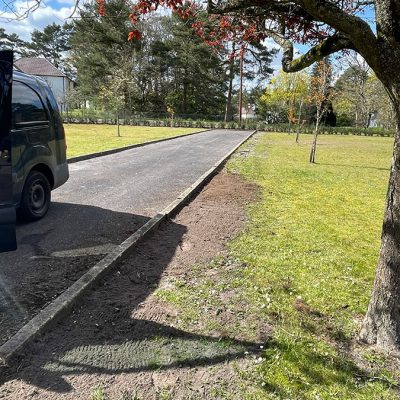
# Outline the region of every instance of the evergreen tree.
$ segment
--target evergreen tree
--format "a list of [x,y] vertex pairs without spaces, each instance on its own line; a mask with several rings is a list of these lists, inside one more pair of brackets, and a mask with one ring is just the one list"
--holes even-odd
[[130,108],[129,83],[131,78],[136,42],[127,40],[130,29],[128,17],[129,13],[129,6],[124,0],[111,0],[104,5],[104,16],[99,16],[97,4],[86,4],[81,12],[81,18],[74,23],[74,32],[70,40],[71,48],[71,59],[77,71],[77,81],[80,90],[85,98],[95,103],[108,98],[123,96],[123,109]]
[[27,43],[21,39],[20,39],[18,35],[14,33],[10,34],[7,34],[4,28],[0,28],[0,50],[14,50],[14,58],[18,58],[27,54]]
[[62,26],[55,23],[47,26],[41,31],[35,29],[31,35],[31,41],[28,45],[28,48],[33,56],[43,56],[55,66],[67,72],[71,68],[67,65],[66,58],[66,52],[70,50],[70,46],[69,42],[73,29],[73,25],[66,23]]
[[172,77],[171,86],[166,99],[167,105],[171,106],[177,113],[190,114],[194,113],[210,115],[213,114],[222,114],[224,109],[226,85],[224,72],[222,67],[222,63],[217,54],[198,37],[191,26],[191,21],[184,21],[173,15],[169,21],[170,25],[170,37],[165,44],[169,50],[168,52]]

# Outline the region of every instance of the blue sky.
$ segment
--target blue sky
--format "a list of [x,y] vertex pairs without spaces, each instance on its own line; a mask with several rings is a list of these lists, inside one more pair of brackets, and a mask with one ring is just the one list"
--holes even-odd
[[17,20],[15,12],[20,15],[31,6],[36,3],[31,0],[0,0],[0,26],[4,28],[7,33],[15,33],[19,35],[22,40],[30,40],[30,34],[35,29],[41,30],[46,26],[54,22],[58,24],[63,24],[68,17],[70,17],[74,10],[75,0],[45,0],[40,3],[40,7],[25,18]]

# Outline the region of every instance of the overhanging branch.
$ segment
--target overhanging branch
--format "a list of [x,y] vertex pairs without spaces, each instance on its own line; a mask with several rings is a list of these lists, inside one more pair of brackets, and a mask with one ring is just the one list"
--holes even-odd
[[251,1],[245,0],[228,1],[226,2],[214,4],[213,0],[207,0],[207,11],[211,14],[220,14],[218,15],[243,13],[247,16],[254,15],[262,15],[268,17],[268,13],[272,12],[286,14],[288,13],[303,16],[309,15],[293,0],[270,0],[262,2],[255,0]]
[[[378,62],[375,51],[377,42],[377,38],[368,23],[353,13],[349,12],[342,7],[340,1],[322,0],[217,0],[207,0],[209,12],[217,14],[228,14],[243,15],[251,18],[255,15],[276,21],[276,16],[280,14],[285,24],[285,19],[289,20],[297,17],[304,18],[308,21],[320,22],[329,26],[341,35],[351,41],[353,47],[368,61],[370,65],[374,65]],[[368,2],[370,0],[359,0]]]
[[293,46],[292,42],[281,35],[273,31],[269,31],[268,34],[277,44],[281,46],[283,50],[282,65],[282,69],[286,72],[297,72],[330,55],[341,50],[348,49],[354,49],[354,44],[346,38],[337,34],[327,38],[317,45],[312,48],[306,53],[295,60],[294,57]]
[[359,17],[347,12],[336,4],[328,0],[293,0],[316,19],[328,25],[333,28],[338,32],[351,40],[356,49],[362,54],[373,54],[376,44],[376,37],[368,23]]

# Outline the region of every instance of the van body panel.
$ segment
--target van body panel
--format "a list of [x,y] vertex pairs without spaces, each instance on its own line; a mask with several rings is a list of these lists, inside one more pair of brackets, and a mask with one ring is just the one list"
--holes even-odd
[[67,160],[65,163],[57,165],[55,168],[56,170],[54,183],[53,188],[54,189],[60,186],[66,182],[68,180],[69,176],[68,165]]
[[34,170],[46,171],[52,189],[59,187],[68,180],[69,174],[66,156],[66,147],[65,136],[61,118],[56,101],[47,83],[39,78],[14,71],[13,78],[12,123],[12,159],[13,181],[13,197],[15,206],[19,207],[25,182],[30,172]]

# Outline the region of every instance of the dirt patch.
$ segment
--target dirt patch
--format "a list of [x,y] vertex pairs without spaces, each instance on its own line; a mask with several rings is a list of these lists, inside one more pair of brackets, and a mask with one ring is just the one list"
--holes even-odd
[[[210,269],[205,272],[196,269],[196,265],[207,262],[217,256],[227,257],[226,243],[242,230],[246,221],[245,204],[255,198],[258,189],[235,175],[224,172],[216,176],[198,196],[173,219],[164,225],[151,237],[142,243],[114,274],[106,279],[59,325],[36,341],[21,359],[17,369],[2,369],[1,377],[0,399],[88,399],[95,393],[103,399],[213,399],[222,397],[225,392],[233,392],[240,379],[235,372],[236,369],[244,370],[255,362],[261,343],[235,334],[235,329],[226,329],[230,337],[225,337],[224,332],[209,330],[206,335],[195,319],[191,324],[180,324],[181,313],[174,303],[154,294],[155,290],[165,290],[180,282],[195,285],[196,273],[218,278],[218,272]],[[234,324],[232,310],[224,309],[211,311],[225,324]],[[227,301],[233,294],[229,291],[218,295],[219,301]],[[228,271],[238,266],[228,261],[223,263]],[[174,290],[164,292],[174,295]],[[194,314],[198,305],[193,304]]]

